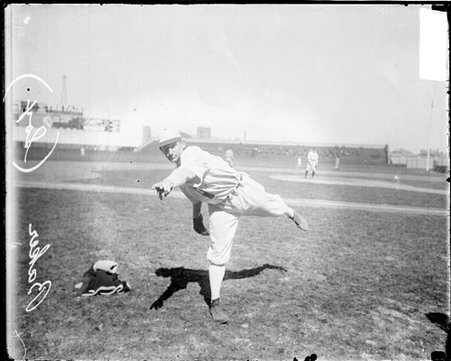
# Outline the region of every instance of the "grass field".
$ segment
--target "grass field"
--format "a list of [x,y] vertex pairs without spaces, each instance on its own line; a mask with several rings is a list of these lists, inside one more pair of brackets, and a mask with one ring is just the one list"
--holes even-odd
[[[204,298],[209,297],[206,252],[210,240],[192,231],[190,202],[173,196],[160,203],[157,197],[131,194],[28,188],[17,188],[18,195],[14,205],[17,212],[17,242],[22,243],[13,249],[17,257],[17,270],[14,315],[14,328],[21,337],[12,337],[16,358],[41,359],[121,360],[126,359],[170,360],[284,360],[303,359],[314,352],[320,360],[428,360],[432,351],[445,349],[447,318],[449,314],[449,217],[435,215],[431,216],[326,208],[299,208],[311,224],[311,233],[303,234],[286,218],[241,218],[222,292],[223,303],[231,318],[230,324],[218,326],[211,321]],[[280,193],[283,197],[332,200],[448,209],[447,195],[442,195],[353,186],[285,183],[269,178],[270,172],[256,171],[249,172],[271,192]],[[149,188],[153,182],[168,174],[167,169],[102,169],[97,169],[94,176],[78,164],[66,162],[66,167],[49,162],[46,169],[33,174],[32,179],[44,182],[58,180],[70,183],[114,185],[124,187]],[[132,292],[115,296],[78,297],[73,288],[94,261],[108,258],[118,262],[120,278],[131,283]],[[51,280],[52,288],[45,300],[33,312],[24,312],[32,297],[28,295],[29,247],[28,226],[31,222],[38,232],[41,247],[49,243],[50,248],[36,263],[37,281]],[[414,185],[446,189],[428,182],[426,178],[421,181],[409,181]],[[18,179],[26,181],[30,177],[21,175]],[[149,309],[157,302],[161,308]]]
[[[307,199],[322,199],[338,201],[398,205],[445,208],[447,205],[447,197],[444,195],[430,194],[425,193],[413,194],[409,191],[405,191],[401,190],[397,191],[380,188],[369,192],[367,188],[342,185],[336,185],[332,186],[313,182],[315,181],[302,183],[286,182],[281,183],[280,180],[269,178],[270,172],[255,170],[251,172],[253,178],[263,184],[268,192],[279,194],[283,197],[291,198],[295,195]],[[113,170],[111,171],[101,171],[101,177],[84,180],[74,180],[74,182],[80,182],[88,184],[101,184],[132,187],[139,187],[150,189],[153,184],[163,178],[168,174],[168,170],[138,170],[125,172],[121,170]],[[426,182],[417,181],[408,181],[409,185],[424,186]],[[446,182],[442,183],[432,183],[432,187],[444,189]],[[304,177],[299,175],[300,181]]]

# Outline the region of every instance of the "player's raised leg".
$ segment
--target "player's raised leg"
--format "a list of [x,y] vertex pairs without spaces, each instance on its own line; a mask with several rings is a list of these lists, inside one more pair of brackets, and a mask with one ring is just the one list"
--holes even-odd
[[[270,217],[286,216],[294,222],[298,228],[304,231],[309,231],[309,226],[307,220],[285,203],[279,195],[267,193],[262,185],[257,182],[250,177],[247,176],[242,179],[242,186],[238,188],[236,192],[231,198],[231,209],[238,212],[243,215]],[[226,204],[225,210],[228,209]]]
[[293,215],[292,217],[288,217],[292,220],[293,220],[297,227],[303,231],[307,232],[309,229],[309,225],[306,219],[294,210],[293,211]]

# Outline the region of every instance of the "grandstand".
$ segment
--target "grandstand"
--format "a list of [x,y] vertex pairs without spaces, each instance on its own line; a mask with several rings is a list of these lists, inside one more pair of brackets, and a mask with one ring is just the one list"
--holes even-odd
[[364,145],[309,143],[292,142],[258,141],[229,141],[213,140],[189,139],[186,143],[200,146],[213,154],[222,155],[228,149],[232,150],[236,158],[242,158],[251,160],[255,163],[277,163],[292,167],[299,153],[306,160],[309,148],[313,147],[317,149],[321,163],[334,163],[337,155],[340,159],[340,163],[365,164],[387,164],[388,145]]
[[[186,137],[187,145],[197,145],[215,155],[224,156],[225,151],[229,148],[233,151],[237,164],[261,166],[293,167],[299,154],[306,158],[309,147],[316,147],[321,163],[334,163],[338,154],[341,164],[363,164],[372,165],[388,163],[388,145],[350,145],[328,144],[306,144],[291,142],[275,142],[237,141],[190,138]],[[123,142],[119,134],[104,132],[92,132],[81,130],[60,129],[60,140],[52,155],[51,159],[64,160],[78,160],[154,162],[164,161],[158,146],[158,140],[154,138],[139,147],[136,143]],[[56,129],[49,129],[45,137],[34,143],[28,154],[28,159],[41,159],[50,151],[56,138]],[[22,130],[22,135],[15,137],[15,156],[21,159],[25,152],[25,140]]]
[[[50,107],[41,103],[31,106],[32,117],[25,116],[29,102],[21,101],[15,108],[13,119],[15,125],[12,130],[14,145],[14,159],[23,160],[27,149],[27,126],[32,125],[36,134],[40,127],[46,128],[33,142],[27,154],[28,160],[39,160],[46,156],[55,144],[56,138],[58,143],[50,159],[65,160],[77,160],[156,162],[164,161],[159,150],[157,138],[151,136],[151,131],[149,125],[142,128],[130,125],[127,118],[126,121],[85,117],[82,109],[71,107]],[[341,165],[349,164],[362,165],[393,165],[420,169],[449,168],[449,158],[443,155],[433,154],[428,160],[424,154],[415,155],[403,149],[390,152],[388,145],[350,144],[331,144],[265,141],[211,139],[210,130],[202,128],[195,138],[186,133],[181,133],[188,145],[197,145],[215,155],[223,156],[228,149],[232,150],[237,164],[259,166],[293,167],[299,154],[306,160],[309,147],[313,147],[317,149],[321,164],[333,164],[338,156]]]

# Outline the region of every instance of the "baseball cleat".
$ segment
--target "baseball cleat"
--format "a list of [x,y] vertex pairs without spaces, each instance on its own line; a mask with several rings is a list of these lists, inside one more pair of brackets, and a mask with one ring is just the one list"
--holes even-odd
[[298,228],[306,232],[309,230],[309,226],[307,221],[305,218],[295,211],[294,212],[294,216],[289,218],[292,219]]
[[219,323],[224,324],[228,322],[229,318],[222,308],[220,304],[220,299],[218,298],[216,299],[211,301],[209,308],[209,312],[215,322]]

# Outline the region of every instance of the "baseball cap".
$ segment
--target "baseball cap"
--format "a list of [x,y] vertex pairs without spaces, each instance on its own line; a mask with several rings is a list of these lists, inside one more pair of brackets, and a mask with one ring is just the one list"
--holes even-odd
[[162,133],[159,139],[159,145],[162,146],[174,143],[182,139],[179,131],[177,131],[169,129],[163,129]]
[[92,267],[94,271],[102,270],[111,273],[117,273],[118,264],[116,262],[109,260],[100,260],[96,262],[95,262]]

